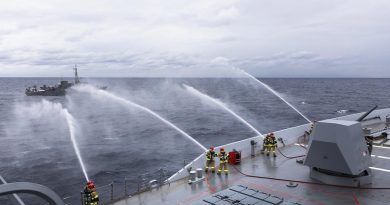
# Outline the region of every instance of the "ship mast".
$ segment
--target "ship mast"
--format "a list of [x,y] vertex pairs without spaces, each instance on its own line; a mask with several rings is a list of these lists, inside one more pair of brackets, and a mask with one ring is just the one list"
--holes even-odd
[[77,69],[77,65],[76,63],[74,68],[75,74],[75,84],[79,84],[80,82],[78,75]]

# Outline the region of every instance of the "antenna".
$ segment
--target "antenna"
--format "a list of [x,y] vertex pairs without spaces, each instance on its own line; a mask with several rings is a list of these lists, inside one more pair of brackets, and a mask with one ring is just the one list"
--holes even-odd
[[75,74],[75,84],[79,84],[80,82],[78,75],[77,69],[77,65],[76,63],[74,68]]

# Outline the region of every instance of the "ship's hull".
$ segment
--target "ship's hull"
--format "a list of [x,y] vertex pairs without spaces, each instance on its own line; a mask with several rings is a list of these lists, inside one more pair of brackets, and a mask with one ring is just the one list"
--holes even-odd
[[64,89],[57,89],[55,90],[36,91],[27,91],[24,93],[28,96],[64,96],[66,94],[66,90]]

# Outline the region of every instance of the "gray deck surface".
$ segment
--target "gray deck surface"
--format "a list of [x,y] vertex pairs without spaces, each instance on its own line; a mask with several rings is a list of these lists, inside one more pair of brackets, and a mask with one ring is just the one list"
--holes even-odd
[[[183,204],[204,204],[202,201],[212,194],[236,185],[240,185],[267,193],[277,197],[283,198],[285,202],[294,202],[305,205],[314,204],[321,205],[330,204],[361,205],[365,204],[376,205],[390,204],[390,190],[364,190],[340,188],[325,186],[303,184],[299,184],[296,188],[291,188],[287,187],[287,182],[246,177],[238,172],[230,165],[230,172],[228,176],[208,173],[205,180],[197,184],[189,185],[187,179],[180,180],[151,191],[146,192],[114,203],[116,205],[153,205],[160,204],[164,205]],[[241,165],[237,165],[236,168],[247,174],[295,180],[312,181],[309,177],[309,168],[297,163],[295,159],[287,159],[279,154],[276,158],[258,155],[254,158],[249,158],[243,159]],[[373,167],[381,168],[386,170],[378,170],[372,169],[373,177],[373,184],[368,187],[390,187],[390,167],[390,149],[374,147],[373,156]],[[296,146],[289,146],[281,149],[284,154],[290,156],[302,155],[306,152],[302,147]]]

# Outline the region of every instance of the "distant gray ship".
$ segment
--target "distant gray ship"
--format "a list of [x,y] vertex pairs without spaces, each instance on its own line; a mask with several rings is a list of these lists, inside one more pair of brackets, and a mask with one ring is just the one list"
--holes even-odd
[[67,89],[75,85],[80,83],[79,77],[78,76],[77,65],[75,65],[74,69],[75,75],[74,79],[74,83],[72,83],[68,81],[60,81],[59,85],[51,86],[44,85],[38,89],[36,85],[26,88],[25,93],[28,96],[64,96],[66,93],[66,89]]

